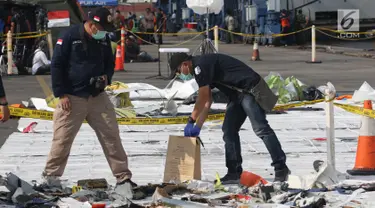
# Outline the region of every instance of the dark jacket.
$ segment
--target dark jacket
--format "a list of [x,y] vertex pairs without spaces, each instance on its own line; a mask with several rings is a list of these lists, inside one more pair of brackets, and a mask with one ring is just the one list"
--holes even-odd
[[5,91],[3,85],[2,79],[0,75],[0,98],[2,98],[6,96]]
[[55,47],[53,57],[51,63],[52,89],[55,97],[59,97],[65,94],[88,98],[92,94],[92,88],[90,85],[90,78],[100,76],[107,75],[108,79],[108,84],[110,84],[114,71],[114,59],[109,38],[99,41],[94,39],[87,34],[84,29],[84,23],[73,26],[70,28],[59,38]]

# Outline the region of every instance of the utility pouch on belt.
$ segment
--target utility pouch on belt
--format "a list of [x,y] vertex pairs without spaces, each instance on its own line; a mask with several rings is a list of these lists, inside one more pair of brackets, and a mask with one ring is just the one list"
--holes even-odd
[[105,84],[105,80],[101,77],[92,77],[90,80],[91,91],[92,91],[91,93],[93,97],[99,96],[98,95],[102,92],[103,92],[106,86]]
[[254,97],[257,102],[261,107],[261,108],[267,112],[271,112],[272,110],[275,106],[278,100],[278,96],[275,95],[264,80],[262,77],[259,82],[252,89],[248,90],[241,89],[221,83],[218,83],[236,91],[237,91],[241,93],[249,93],[254,96]]

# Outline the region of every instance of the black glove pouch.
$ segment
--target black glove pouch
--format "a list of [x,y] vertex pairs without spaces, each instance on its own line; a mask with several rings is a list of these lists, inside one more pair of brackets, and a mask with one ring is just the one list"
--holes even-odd
[[94,97],[98,96],[100,93],[104,92],[104,90],[106,86],[105,79],[102,77],[92,77],[90,80],[91,95]]

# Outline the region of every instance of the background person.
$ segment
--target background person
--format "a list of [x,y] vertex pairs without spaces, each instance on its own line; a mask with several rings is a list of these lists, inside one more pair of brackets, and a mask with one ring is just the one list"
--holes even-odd
[[46,41],[43,40],[39,42],[38,47],[35,51],[34,54],[32,63],[32,75],[40,75],[49,74],[51,70],[50,66],[51,62],[47,57],[45,52],[48,48],[48,45]]
[[281,43],[285,45],[286,47],[289,43],[290,45],[290,35],[285,35],[291,32],[291,28],[290,19],[288,11],[284,10],[282,10],[281,13],[280,22],[281,20],[281,34],[284,34],[284,36],[281,36]]
[[228,31],[226,35],[226,43],[230,44],[233,43],[234,43],[234,38],[233,33],[235,29],[235,20],[232,14],[231,10],[228,9],[226,12],[225,23],[226,27]]
[[162,33],[165,33],[166,31],[166,22],[167,18],[164,12],[160,7],[159,10],[156,16],[156,31],[158,39],[158,42],[160,45],[163,44],[163,40]]
[[155,59],[145,51],[141,51],[141,47],[138,45],[134,36],[128,36],[126,39],[126,44],[125,42],[126,50],[125,63],[134,62],[155,62],[159,60],[157,59]]
[[[146,13],[144,17],[145,22],[145,26],[146,32],[149,34],[146,34],[146,41],[150,42],[151,43],[155,43],[154,32],[155,32],[154,29],[155,24],[154,23],[154,15],[151,11],[150,8],[147,8],[146,11]],[[149,43],[144,43],[147,44]]]
[[5,92],[1,76],[0,77],[0,109],[2,113],[1,115],[0,113],[0,121],[2,122],[6,122],[10,117],[10,112],[8,107],[8,103],[7,101]]

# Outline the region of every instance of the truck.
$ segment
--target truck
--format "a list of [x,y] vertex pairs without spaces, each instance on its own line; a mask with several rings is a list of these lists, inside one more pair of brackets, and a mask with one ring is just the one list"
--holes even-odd
[[345,20],[349,20],[349,16],[345,19],[340,19],[338,23],[338,10],[344,9],[349,10],[358,10],[359,16],[359,21],[360,31],[366,31],[375,28],[375,15],[374,11],[375,7],[375,0],[311,0],[281,0],[282,6],[286,9],[301,9],[306,16],[310,18],[311,23],[317,26],[327,27],[336,30],[338,24],[345,23]]

